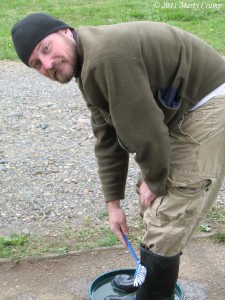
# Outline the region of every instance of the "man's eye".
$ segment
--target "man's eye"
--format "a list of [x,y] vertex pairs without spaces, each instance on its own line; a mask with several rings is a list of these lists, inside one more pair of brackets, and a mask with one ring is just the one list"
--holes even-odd
[[49,45],[45,45],[43,49],[43,52],[46,53],[47,53],[49,49]]

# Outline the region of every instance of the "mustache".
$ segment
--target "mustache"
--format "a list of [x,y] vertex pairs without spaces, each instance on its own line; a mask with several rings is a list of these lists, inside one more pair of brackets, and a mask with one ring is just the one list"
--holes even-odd
[[53,66],[53,70],[57,71],[59,69],[63,62],[63,60],[61,60],[59,61],[54,63]]
[[61,59],[56,61],[52,64],[52,65],[51,69],[49,69],[50,76],[52,79],[56,79],[57,70],[60,68],[63,63],[63,60]]

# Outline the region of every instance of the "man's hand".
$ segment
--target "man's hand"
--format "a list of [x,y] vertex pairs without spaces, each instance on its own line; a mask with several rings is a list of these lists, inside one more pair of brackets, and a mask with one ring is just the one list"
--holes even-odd
[[123,234],[128,235],[128,228],[125,214],[123,210],[120,206],[120,200],[115,200],[107,203],[109,215],[109,221],[111,229],[118,237],[121,241],[126,248],[127,246],[126,242],[123,235]]
[[151,192],[149,188],[148,187],[145,182],[143,182],[140,187],[140,197],[142,205],[146,207],[150,206],[153,201],[154,201],[157,196]]

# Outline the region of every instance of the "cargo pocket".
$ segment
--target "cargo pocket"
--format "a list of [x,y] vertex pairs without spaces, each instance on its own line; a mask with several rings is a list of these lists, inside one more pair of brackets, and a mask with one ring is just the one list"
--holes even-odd
[[189,195],[194,195],[199,193],[203,191],[209,191],[209,189],[212,183],[210,179],[205,179],[200,182],[186,185],[187,186],[180,186],[176,187],[178,191],[179,191],[184,194]]
[[204,201],[206,194],[210,189],[212,183],[210,179],[205,179],[201,181],[196,183],[192,183],[185,186],[174,186],[168,187],[168,195],[161,197],[156,198],[153,203],[149,210],[152,217],[157,220],[158,224],[165,225],[169,223],[173,224],[174,226],[181,225],[191,225],[191,224],[195,217],[199,215],[204,205]]

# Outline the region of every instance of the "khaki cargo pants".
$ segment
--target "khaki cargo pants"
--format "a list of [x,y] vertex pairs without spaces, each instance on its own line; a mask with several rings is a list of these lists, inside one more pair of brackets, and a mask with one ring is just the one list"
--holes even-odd
[[207,213],[217,197],[223,183],[225,175],[225,95],[221,95],[213,98],[199,108],[184,115],[182,119],[171,132],[170,136],[172,151],[172,155],[171,170],[167,185],[167,195],[162,197],[157,197],[149,208],[143,208],[139,200],[140,213],[143,217],[144,224],[146,230],[142,242],[146,246],[154,252],[160,255],[167,256],[172,256],[180,252],[184,248],[188,241],[195,232],[199,224]]

